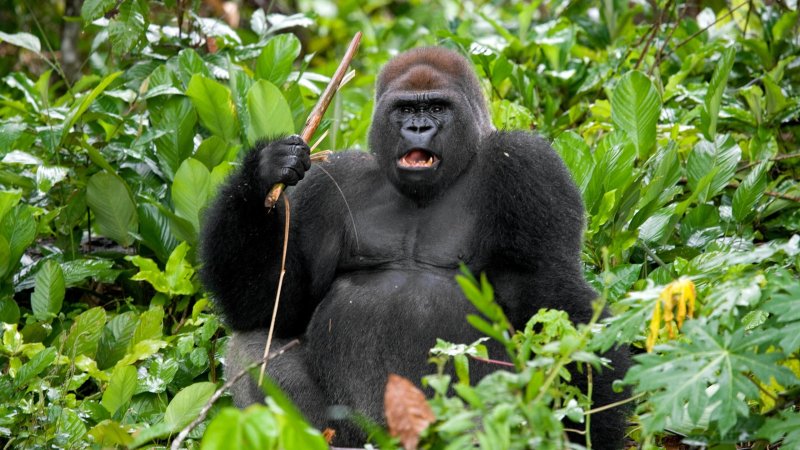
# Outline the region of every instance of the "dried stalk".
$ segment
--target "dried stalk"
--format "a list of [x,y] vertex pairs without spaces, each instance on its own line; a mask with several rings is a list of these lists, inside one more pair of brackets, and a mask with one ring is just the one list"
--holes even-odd
[[[259,365],[262,361],[257,361],[243,369],[227,380],[220,388],[215,391],[203,407],[198,416],[194,420],[181,430],[176,438],[172,443],[171,450],[178,450],[183,442],[192,430],[206,419],[214,403],[234,384],[250,371]],[[264,358],[265,360],[272,359],[281,355],[292,348],[300,344],[300,340],[294,339],[273,353]]]
[[[338,89],[349,65],[355,54],[361,39],[362,33],[358,31],[350,43],[342,61],[333,76],[308,118],[300,136],[304,141],[309,142],[320,123],[334,95]],[[274,185],[265,199],[265,205],[268,209],[274,207],[284,188],[284,184],[280,183]]]

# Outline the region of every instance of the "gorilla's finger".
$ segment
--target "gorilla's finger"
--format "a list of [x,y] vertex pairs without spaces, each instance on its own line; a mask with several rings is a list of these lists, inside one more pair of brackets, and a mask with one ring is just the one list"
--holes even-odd
[[303,177],[303,175],[299,173],[291,167],[284,167],[281,171],[281,179],[284,184],[289,185],[294,185],[298,183]]

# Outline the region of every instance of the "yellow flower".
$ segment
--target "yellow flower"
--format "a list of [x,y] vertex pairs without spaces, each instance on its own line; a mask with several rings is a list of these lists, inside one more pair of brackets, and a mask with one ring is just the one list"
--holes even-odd
[[[694,283],[687,278],[680,278],[667,285],[662,291],[656,303],[650,324],[648,336],[646,342],[646,347],[648,352],[652,351],[658,337],[661,325],[662,315],[661,305],[663,304],[663,320],[666,326],[667,334],[670,339],[674,339],[677,335],[677,329],[681,328],[686,317],[693,318],[695,308],[696,292]],[[677,327],[673,327],[673,321],[677,322]]]

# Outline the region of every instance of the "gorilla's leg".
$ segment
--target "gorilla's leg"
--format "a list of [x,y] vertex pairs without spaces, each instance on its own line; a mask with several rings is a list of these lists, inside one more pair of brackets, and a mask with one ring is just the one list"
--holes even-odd
[[[318,427],[325,425],[326,405],[324,393],[308,371],[305,360],[305,350],[302,344],[290,349],[281,355],[269,361],[266,372],[283,390],[312,424]],[[254,362],[261,360],[266,342],[267,330],[258,329],[253,331],[243,332],[234,332],[228,346],[226,360],[226,374],[232,376]],[[265,395],[251,376],[245,376],[231,387],[231,392],[235,406],[241,408],[256,403],[264,403]],[[270,351],[276,351],[289,342],[289,340],[274,339]]]
[[[332,444],[352,446],[362,445],[367,437],[354,423],[341,417],[334,419],[328,417],[330,401],[308,368],[305,348],[302,343],[268,362],[267,373],[281,388],[301,411],[309,422],[318,429],[332,428],[337,432]],[[228,346],[226,358],[226,373],[231,377],[254,362],[261,360],[266,342],[267,330],[259,329],[254,331],[242,332],[234,332]],[[264,403],[265,395],[252,377],[245,376],[231,387],[231,392],[235,406],[241,408],[256,403]],[[275,339],[272,344],[271,352],[279,349],[290,341]]]

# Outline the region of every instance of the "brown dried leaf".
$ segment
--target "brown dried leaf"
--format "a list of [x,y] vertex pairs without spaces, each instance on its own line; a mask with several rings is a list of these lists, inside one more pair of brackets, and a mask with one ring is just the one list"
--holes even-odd
[[388,380],[385,392],[385,413],[390,434],[399,438],[405,450],[416,450],[422,431],[426,429],[428,425],[435,421],[435,416],[427,403],[423,392],[407,379],[395,374],[390,374]]
[[335,437],[336,433],[335,429],[329,428],[325,428],[322,433],[323,437],[328,445],[330,445]]

